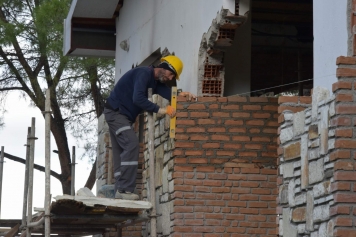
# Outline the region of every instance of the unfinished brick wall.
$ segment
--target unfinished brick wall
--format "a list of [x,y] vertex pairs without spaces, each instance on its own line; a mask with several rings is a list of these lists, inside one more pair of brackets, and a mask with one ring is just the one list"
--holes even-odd
[[[314,88],[311,107],[302,111],[294,113],[290,110],[284,110],[279,119],[280,125],[280,147],[277,152],[280,156],[279,176],[278,181],[279,193],[277,213],[279,214],[279,235],[291,237],[304,236],[356,236],[356,197],[354,184],[356,175],[354,159],[356,155],[356,139],[354,133],[354,127],[356,123],[355,85],[356,73],[356,59],[341,57],[336,61],[339,66],[337,72],[338,82],[333,85],[333,93],[330,97],[328,89]],[[296,97],[292,97],[288,103],[288,107],[293,107],[291,100],[301,101]],[[285,101],[281,101],[281,106],[285,106]]]
[[[184,98],[178,97],[176,140],[168,139],[168,121],[163,117],[158,116],[155,125],[156,186],[157,208],[158,217],[157,230],[159,236],[248,236],[252,235],[269,236],[276,236],[276,205],[275,201],[277,196],[276,182],[277,174],[276,166],[277,154],[277,129],[278,123],[277,98],[221,97],[199,97],[197,102],[186,102]],[[149,154],[145,150],[145,162],[143,177],[147,181],[144,187],[143,193],[146,198],[150,190],[147,184],[149,178],[148,169],[148,160]]]

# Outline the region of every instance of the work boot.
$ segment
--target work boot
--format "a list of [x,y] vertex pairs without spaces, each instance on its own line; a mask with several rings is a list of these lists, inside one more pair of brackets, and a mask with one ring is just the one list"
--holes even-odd
[[115,195],[115,199],[133,200],[139,200],[139,196],[138,195],[127,191],[123,192],[121,192],[117,191]]

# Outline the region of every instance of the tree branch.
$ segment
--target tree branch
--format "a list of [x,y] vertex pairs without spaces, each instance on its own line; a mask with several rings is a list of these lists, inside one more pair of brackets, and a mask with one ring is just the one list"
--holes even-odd
[[84,187],[86,187],[90,189],[90,191],[93,187],[95,183],[96,179],[96,167],[97,159],[95,159],[95,162],[93,164],[92,169]]
[[[5,157],[11,160],[21,163],[26,164],[26,160],[22,158],[15,156],[12,155],[5,152],[4,153],[4,157]],[[51,170],[50,173],[52,176],[56,178],[61,182],[61,175],[57,173],[56,172]],[[35,164],[34,163],[34,168],[40,171],[45,172],[45,167]],[[1,155],[1,150],[0,153]]]
[[0,91],[4,91],[17,90],[24,90],[24,88],[22,87],[10,87],[6,88],[0,88]]

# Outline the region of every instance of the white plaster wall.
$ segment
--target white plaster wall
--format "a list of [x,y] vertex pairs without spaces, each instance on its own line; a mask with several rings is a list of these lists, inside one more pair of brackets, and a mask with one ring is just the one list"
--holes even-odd
[[[223,7],[229,9],[234,14],[234,0],[150,0],[131,0],[125,2],[123,7],[120,11],[120,15],[117,19],[116,81],[126,72],[131,69],[133,64],[139,64],[152,53],[160,47],[162,51],[166,46],[170,52],[181,58],[184,64],[184,68],[181,79],[178,83],[178,88],[197,94],[198,68],[198,58],[199,48],[203,34],[208,30],[212,23],[212,20],[216,18],[217,14]],[[130,47],[128,52],[121,49],[119,45],[124,40],[128,40]]]
[[339,56],[346,56],[348,51],[348,16],[347,12],[348,8],[348,0],[313,0],[314,28],[314,89],[318,86],[328,88],[331,92],[332,84],[337,81],[336,75],[336,58]]

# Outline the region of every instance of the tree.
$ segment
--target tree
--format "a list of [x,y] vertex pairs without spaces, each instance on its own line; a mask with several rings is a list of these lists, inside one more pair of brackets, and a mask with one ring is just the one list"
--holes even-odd
[[108,93],[113,84],[114,65],[113,60],[105,59],[81,58],[72,58],[64,56],[62,50],[63,40],[63,20],[66,16],[70,5],[71,0],[0,0],[0,94],[2,100],[6,98],[7,94],[13,91],[20,91],[24,97],[30,98],[31,104],[44,112],[45,100],[45,92],[48,88],[51,92],[51,131],[54,137],[58,150],[58,156],[61,168],[60,180],[64,194],[70,194],[71,169],[70,164],[70,151],[67,139],[67,131],[71,132],[76,137],[88,141],[89,137],[84,137],[96,128],[95,120],[102,114],[105,94]]

